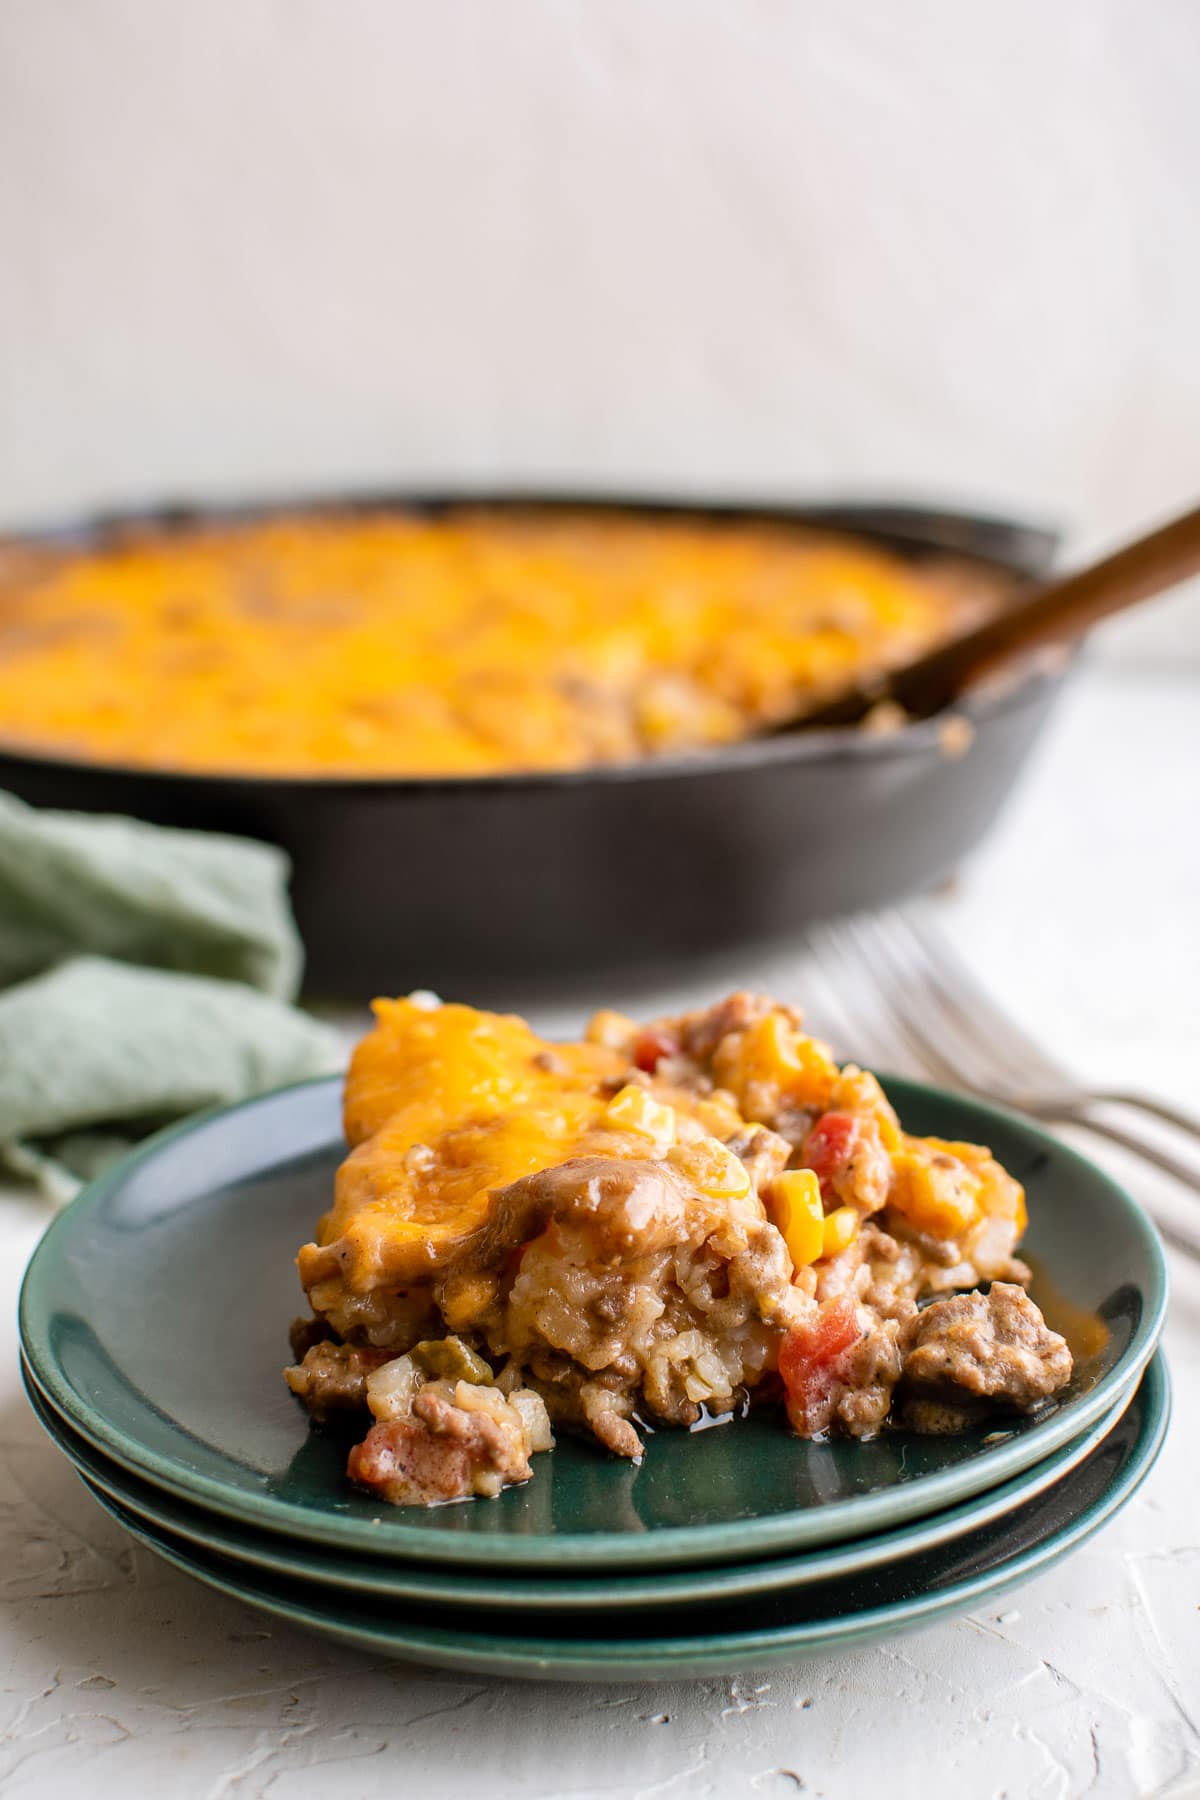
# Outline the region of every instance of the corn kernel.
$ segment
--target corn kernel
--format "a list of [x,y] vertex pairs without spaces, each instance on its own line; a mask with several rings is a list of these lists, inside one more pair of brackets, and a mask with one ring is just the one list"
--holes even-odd
[[722,1142],[706,1137],[676,1146],[670,1153],[668,1160],[684,1174],[701,1192],[714,1199],[734,1199],[750,1194],[752,1187],[751,1178],[744,1164]]
[[822,1253],[825,1221],[819,1179],[810,1169],[783,1172],[772,1184],[768,1196],[768,1212],[784,1238],[795,1268],[799,1269],[816,1261]]
[[835,1256],[848,1247],[858,1232],[859,1216],[854,1207],[844,1206],[824,1217],[821,1255],[825,1258]]
[[655,1099],[642,1088],[629,1083],[615,1095],[607,1107],[606,1114],[608,1121],[619,1128],[633,1131],[653,1140],[658,1148],[665,1150],[675,1138],[676,1116],[673,1108]]
[[889,1204],[918,1229],[938,1238],[950,1239],[960,1235],[978,1222],[981,1215],[978,1200],[981,1184],[979,1178],[949,1152],[935,1151],[933,1160],[919,1152],[904,1150],[893,1157],[894,1179]]

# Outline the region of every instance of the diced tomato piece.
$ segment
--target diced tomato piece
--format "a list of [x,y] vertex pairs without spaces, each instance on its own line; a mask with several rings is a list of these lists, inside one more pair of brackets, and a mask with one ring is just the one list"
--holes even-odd
[[835,1361],[857,1342],[861,1334],[853,1301],[843,1295],[821,1306],[815,1319],[797,1326],[787,1335],[780,1350],[779,1369],[785,1384],[791,1385],[812,1368],[826,1366]]
[[647,1073],[654,1073],[660,1061],[676,1056],[680,1051],[680,1042],[677,1036],[661,1028],[647,1027],[636,1038],[633,1050],[633,1059],[637,1067]]
[[816,1121],[803,1142],[800,1154],[802,1164],[817,1174],[824,1195],[828,1186],[847,1168],[858,1144],[861,1132],[861,1121],[851,1113],[829,1112]]
[[824,1303],[813,1321],[796,1327],[784,1340],[779,1352],[779,1373],[784,1384],[786,1408],[793,1428],[801,1435],[810,1438],[829,1427],[836,1384],[847,1372],[849,1357],[861,1334],[853,1301],[843,1296]]

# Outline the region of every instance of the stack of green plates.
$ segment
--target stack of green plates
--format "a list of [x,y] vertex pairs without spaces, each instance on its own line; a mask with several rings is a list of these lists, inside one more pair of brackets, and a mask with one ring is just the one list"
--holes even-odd
[[1157,1344],[1165,1306],[1165,1275],[1156,1237],[1135,1204],[1097,1169],[1023,1120],[916,1084],[888,1083],[911,1130],[985,1142],[1029,1189],[1034,1290],[1051,1320],[1076,1340],[1076,1376],[1052,1408],[955,1437],[923,1438],[895,1431],[869,1443],[801,1443],[767,1412],[700,1432],[654,1434],[638,1468],[568,1438],[536,1462],[532,1481],[497,1498],[428,1510],[384,1508],[344,1480],[345,1441],[311,1429],[281,1380],[288,1322],[299,1309],[293,1257],[327,1203],[342,1146],[337,1082],[316,1082],[206,1116],[153,1140],[85,1192],[51,1227],[32,1261],[21,1302],[25,1383],[38,1416],[100,1502],[136,1537],[190,1575],[264,1612],[369,1650],[461,1670],[541,1677],[608,1679],[710,1674],[757,1667],[898,1632],[980,1604],[1046,1568],[1101,1527],[1128,1499],[1153,1465],[1167,1425],[1170,1389]]

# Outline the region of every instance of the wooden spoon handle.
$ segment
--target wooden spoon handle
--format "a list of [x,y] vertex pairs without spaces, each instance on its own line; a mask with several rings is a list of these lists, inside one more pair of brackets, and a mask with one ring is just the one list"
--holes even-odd
[[1110,615],[1161,592],[1200,571],[1200,510],[1199,506],[1093,565],[1042,584],[980,625],[940,645],[921,659],[816,709],[803,723],[833,724],[851,722],[878,699],[893,699],[915,716],[927,716],[998,665],[1032,649],[1071,640]]

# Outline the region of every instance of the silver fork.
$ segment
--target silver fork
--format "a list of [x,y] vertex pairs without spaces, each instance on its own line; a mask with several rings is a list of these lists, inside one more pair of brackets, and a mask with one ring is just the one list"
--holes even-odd
[[809,935],[822,987],[822,1017],[840,1019],[842,1043],[859,1046],[883,1066],[902,1072],[928,1073],[944,1084],[982,1098],[993,1098],[1041,1120],[1077,1124],[1134,1152],[1200,1193],[1200,1161],[1193,1167],[1127,1125],[1096,1113],[1098,1107],[1146,1113],[1200,1142],[1200,1119],[1153,1096],[1125,1089],[1092,1089],[1081,1084],[1017,1025],[985,990],[940,933],[915,908],[863,915],[816,928]]

